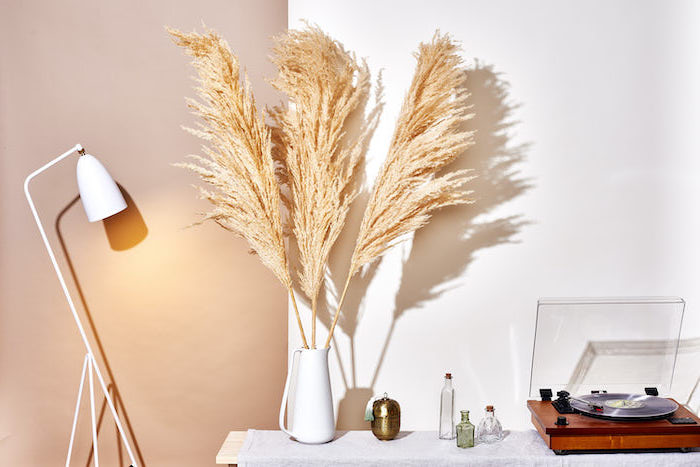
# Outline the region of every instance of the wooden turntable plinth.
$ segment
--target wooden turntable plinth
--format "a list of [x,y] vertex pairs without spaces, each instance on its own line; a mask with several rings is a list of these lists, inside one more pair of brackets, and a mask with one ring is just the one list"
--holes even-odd
[[700,446],[700,418],[681,405],[674,414],[674,418],[692,418],[697,424],[673,424],[667,419],[644,421],[615,421],[600,419],[580,414],[565,414],[569,425],[556,425],[557,418],[562,415],[553,407],[550,401],[528,400],[527,404],[533,424],[549,448],[558,453],[565,453],[569,451],[614,450],[686,449]]

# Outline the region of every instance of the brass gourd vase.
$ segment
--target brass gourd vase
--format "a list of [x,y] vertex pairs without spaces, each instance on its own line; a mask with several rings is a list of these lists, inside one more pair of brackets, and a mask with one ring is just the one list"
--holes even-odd
[[393,440],[400,431],[400,420],[401,410],[398,402],[389,398],[385,392],[383,397],[375,400],[372,405],[371,429],[376,438],[383,441]]

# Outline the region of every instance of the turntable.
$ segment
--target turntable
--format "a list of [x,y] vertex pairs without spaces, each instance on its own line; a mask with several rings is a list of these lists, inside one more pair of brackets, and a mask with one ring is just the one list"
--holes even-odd
[[684,302],[679,298],[608,298],[604,299],[541,299],[538,303],[537,321],[531,373],[530,395],[540,399],[527,401],[533,424],[547,445],[558,454],[598,451],[645,451],[661,449],[687,449],[700,446],[700,418],[675,400],[658,396],[670,392],[675,366]]

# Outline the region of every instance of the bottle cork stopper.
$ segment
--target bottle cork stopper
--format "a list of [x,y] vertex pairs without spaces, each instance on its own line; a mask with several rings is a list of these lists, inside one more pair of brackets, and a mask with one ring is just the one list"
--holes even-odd
[[445,376],[446,379],[452,379],[452,377],[451,373],[446,373]]
[[487,405],[486,407],[486,411],[493,412],[494,410],[494,409],[493,405]]

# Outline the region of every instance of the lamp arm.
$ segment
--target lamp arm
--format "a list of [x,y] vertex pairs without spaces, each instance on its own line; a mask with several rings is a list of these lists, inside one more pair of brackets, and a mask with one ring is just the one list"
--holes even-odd
[[32,198],[29,189],[29,182],[37,175],[74,153],[84,149],[78,144],[69,150],[30,174],[25,180],[24,185],[24,192],[38,228],[51,261],[78,328],[89,355],[93,356],[92,349],[79,317],[63,276],[61,272],[54,253],[51,247]]

